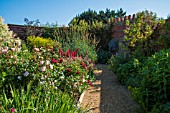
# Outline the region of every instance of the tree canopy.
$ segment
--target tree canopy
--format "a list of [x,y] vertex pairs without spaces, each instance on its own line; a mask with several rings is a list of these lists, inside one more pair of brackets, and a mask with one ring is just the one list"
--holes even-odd
[[126,12],[121,8],[119,10],[115,11],[116,10],[111,10],[107,8],[106,11],[100,10],[102,11],[97,12],[94,10],[88,9],[88,11],[85,11],[82,13],[73,18],[70,23],[72,23],[75,19],[79,21],[77,21],[78,23],[76,24],[79,24],[80,20],[84,20],[90,24],[91,26],[92,22],[96,21],[101,22],[106,24],[109,18],[114,17],[112,18],[122,17],[126,16]]

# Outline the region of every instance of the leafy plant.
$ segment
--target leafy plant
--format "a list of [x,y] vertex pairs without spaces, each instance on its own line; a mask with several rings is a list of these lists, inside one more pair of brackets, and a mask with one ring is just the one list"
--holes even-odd
[[49,39],[41,37],[29,36],[27,39],[27,45],[32,49],[35,47],[40,48],[41,47],[54,48],[52,47],[60,48],[61,46],[61,44],[59,42],[55,41],[51,40],[53,39],[47,38]]
[[157,51],[158,51],[157,46],[159,45],[158,41],[157,41],[160,34],[159,35],[160,25],[161,27],[164,23],[164,20],[158,20],[156,16],[157,15],[152,12],[150,12],[146,10],[146,11],[139,12],[134,20],[133,25],[132,23],[131,25],[129,20],[126,21],[126,25],[129,27],[125,30],[124,31],[126,35],[124,36],[124,40],[125,44],[124,45],[124,49],[128,54],[128,55],[133,57],[135,58],[139,58],[143,56],[143,57],[152,55],[153,54]]
[[70,97],[67,93],[64,93],[58,90],[51,88],[46,89],[47,87],[43,88],[45,87],[42,85],[40,85],[36,92],[32,92],[31,89],[32,86],[31,83],[29,83],[26,90],[23,87],[21,90],[10,87],[12,98],[10,98],[4,92],[0,98],[0,106],[1,113],[12,113],[16,112],[29,113],[39,113],[52,112],[59,113],[63,112],[68,113],[66,112],[73,113],[81,113],[84,111],[82,111],[76,107],[76,102],[75,104],[74,98]]
[[98,61],[96,62],[101,63],[102,63],[106,64],[111,57],[112,55],[113,54],[109,51],[100,50],[97,52],[97,57]]

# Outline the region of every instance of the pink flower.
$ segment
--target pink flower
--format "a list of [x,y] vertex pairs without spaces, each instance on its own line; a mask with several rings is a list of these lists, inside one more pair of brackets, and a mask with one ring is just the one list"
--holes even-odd
[[48,60],[46,60],[46,65],[49,65],[50,63],[50,61]]
[[40,70],[44,72],[46,70],[46,66],[42,66],[44,67],[40,67]]
[[6,53],[7,51],[7,49],[3,49],[2,52],[2,53]]
[[41,66],[43,63],[44,65],[44,61],[40,61]]
[[34,48],[34,50],[38,52],[39,50],[40,52],[39,48]]
[[12,51],[16,50],[14,49],[16,48],[11,48]]
[[86,69],[87,69],[87,67],[84,63],[83,67]]
[[11,108],[11,113],[14,113],[15,111],[15,109],[13,108]]

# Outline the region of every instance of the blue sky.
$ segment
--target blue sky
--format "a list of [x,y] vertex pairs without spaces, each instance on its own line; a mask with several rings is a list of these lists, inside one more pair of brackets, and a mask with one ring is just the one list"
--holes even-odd
[[97,11],[104,10],[105,12],[106,8],[108,8],[112,10],[116,10],[122,8],[123,8],[123,10],[127,12],[127,15],[131,15],[144,10],[146,9],[151,11],[157,13],[157,16],[160,17],[167,18],[168,15],[170,15],[170,0],[0,0],[0,16],[4,17],[5,23],[15,24],[19,24],[21,25],[25,24],[24,19],[24,18],[28,18],[30,20],[34,20],[39,19],[42,24],[45,24],[46,22],[53,23],[57,22],[60,25],[66,25],[70,22],[72,18],[81,13],[88,10],[89,8]]

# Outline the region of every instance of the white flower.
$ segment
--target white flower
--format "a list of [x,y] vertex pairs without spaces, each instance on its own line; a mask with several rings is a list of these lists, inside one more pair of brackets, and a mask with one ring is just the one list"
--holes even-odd
[[40,84],[44,84],[44,81],[41,81]]
[[30,74],[29,73],[27,70],[24,74],[25,78],[26,77]]
[[11,56],[10,56],[11,59],[15,57]]
[[51,63],[50,65],[50,69],[53,69],[53,65]]
[[43,63],[44,65],[44,61],[40,61],[41,66]]
[[83,83],[86,82],[86,81],[83,77]]
[[4,49],[3,48],[2,53],[6,53],[7,51],[8,50]]
[[64,78],[64,76],[62,76],[59,78],[63,80]]
[[40,70],[44,72],[46,70],[46,66],[42,66],[44,67],[40,67]]
[[18,79],[21,80],[22,78],[22,76],[18,76]]
[[49,65],[50,63],[50,61],[48,60],[46,60],[46,65]]

